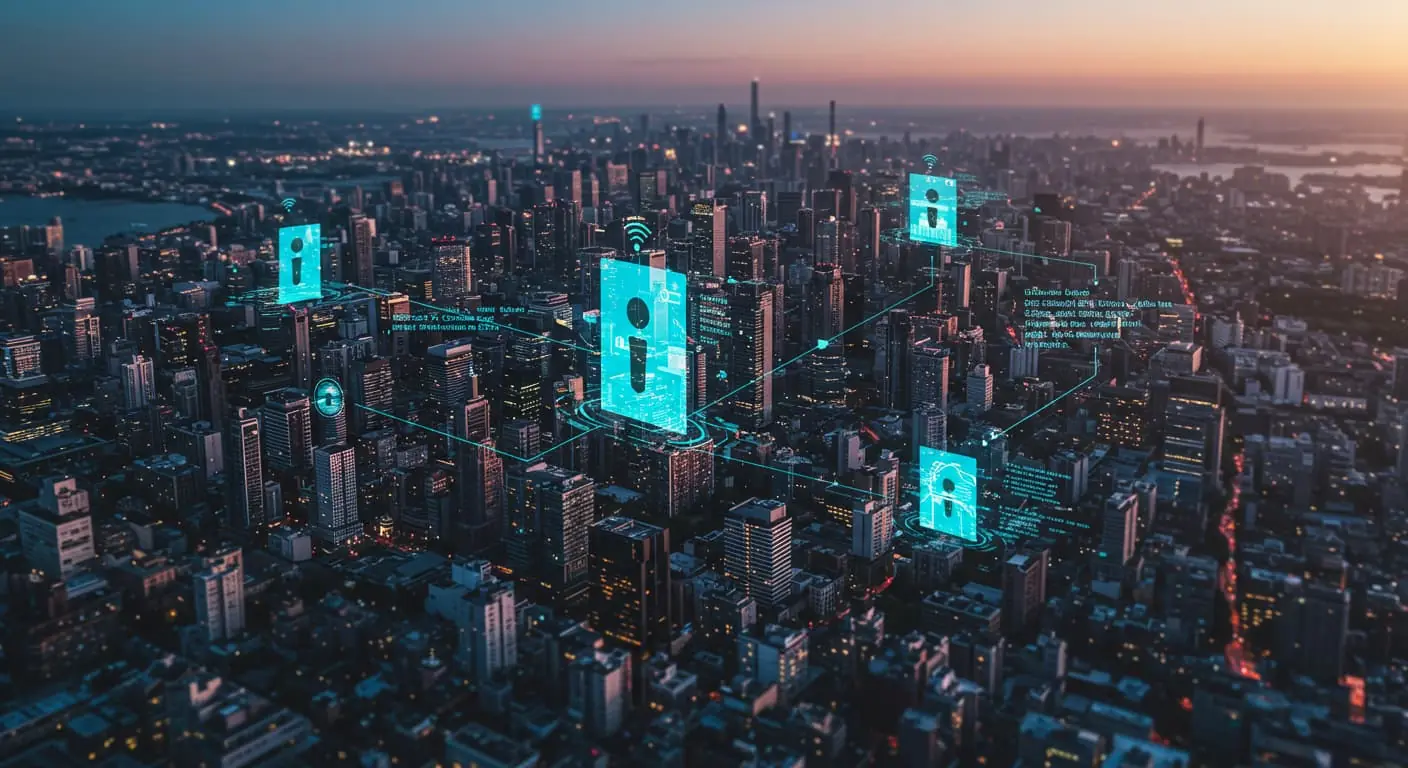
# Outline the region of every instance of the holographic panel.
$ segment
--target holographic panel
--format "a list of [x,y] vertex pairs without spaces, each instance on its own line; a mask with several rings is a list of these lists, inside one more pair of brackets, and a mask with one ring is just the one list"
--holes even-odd
[[678,272],[607,258],[600,261],[601,395],[604,410],[678,435],[687,433],[686,277]]
[[978,500],[977,463],[975,458],[921,445],[920,450],[920,485],[919,523],[921,527],[971,542],[978,542]]
[[912,241],[953,247],[957,242],[957,184],[952,178],[911,173],[909,177],[909,236]]
[[532,120],[536,121],[540,121],[542,116],[542,108],[540,104],[532,104],[530,110],[530,115]]
[[321,229],[319,223],[284,227],[279,230],[279,268],[278,303],[284,304],[321,298]]

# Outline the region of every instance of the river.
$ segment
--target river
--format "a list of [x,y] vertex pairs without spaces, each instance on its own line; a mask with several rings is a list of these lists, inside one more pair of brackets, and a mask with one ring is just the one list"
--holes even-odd
[[5,196],[0,202],[0,227],[23,225],[42,226],[55,216],[60,217],[64,225],[66,246],[81,244],[96,248],[106,237],[123,233],[147,233],[195,221],[212,221],[217,217],[215,212],[200,206],[178,203],[111,200],[91,200],[63,197],[27,197]]

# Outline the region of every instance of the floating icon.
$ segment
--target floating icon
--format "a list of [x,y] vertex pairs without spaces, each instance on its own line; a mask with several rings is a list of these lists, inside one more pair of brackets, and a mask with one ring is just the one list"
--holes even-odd
[[642,221],[632,220],[625,225],[625,232],[627,241],[633,252],[640,252],[643,246],[650,238],[652,233],[650,227]]
[[726,370],[719,370],[716,375],[716,378],[720,380],[727,380],[728,375]]
[[539,104],[532,104],[530,108],[530,116],[533,121],[540,121],[542,117],[542,106]]
[[323,378],[316,383],[313,393],[314,406],[320,415],[326,418],[332,418],[342,413],[345,406],[344,392],[341,386],[336,380],[329,378]]
[[291,212],[296,205],[296,200],[292,198],[285,198],[281,200],[280,205],[284,208],[286,212]]
[[975,458],[921,445],[920,450],[920,526],[968,541],[978,541],[978,500],[977,463]]
[[284,227],[279,230],[279,303],[283,304],[320,298],[322,294],[321,287],[321,227],[317,224]]
[[685,298],[687,285],[684,274],[607,257],[599,261],[601,281],[600,322],[603,336],[601,372],[602,407],[606,411],[678,434],[686,433],[686,383],[688,376]]
[[954,179],[911,173],[909,177],[909,222],[908,233],[912,241],[939,245],[952,246],[957,245],[957,187]]
[[922,158],[929,172],[932,172],[938,161],[938,158],[932,154],[925,154]]

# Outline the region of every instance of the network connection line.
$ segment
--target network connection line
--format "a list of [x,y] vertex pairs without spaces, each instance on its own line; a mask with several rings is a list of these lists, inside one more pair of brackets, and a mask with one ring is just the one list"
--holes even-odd
[[431,427],[361,404],[354,404],[359,408],[403,424],[410,426],[469,445],[488,450],[500,455],[520,462],[531,463],[562,447],[583,438],[602,427],[592,427],[574,436],[549,447],[530,457],[522,457],[476,441]]
[[854,324],[828,339],[828,343],[838,340],[853,331],[876,320],[892,310],[916,298],[922,294],[934,288],[935,284],[932,280],[929,285],[890,305],[859,322]]
[[1099,374],[1099,351],[1097,347],[1094,354],[1094,369],[1092,375],[1069,389],[1058,397],[1038,408],[1007,427],[996,434],[989,437],[985,440],[984,445],[988,441],[1001,437],[1005,435],[1026,421],[1032,419],[1048,408],[1056,404],[1096,379]]
[[1092,269],[1092,273],[1098,273],[1098,267],[1092,263],[1037,254],[1016,252],[974,245],[966,245],[958,247],[977,251],[981,251],[1003,255],[1025,258],[1040,259],[1076,265]]
[[722,402],[752,385],[768,377],[798,361],[815,351],[817,347],[813,346],[785,362],[768,369],[763,375],[741,385],[711,402],[691,412],[690,417],[696,416],[709,408]]
[[[464,319],[469,319],[507,331],[544,340],[551,343],[585,352],[592,355],[600,355],[601,351],[583,346],[494,321],[481,316],[468,314],[458,310],[415,300],[407,299],[410,304],[440,312]],[[393,295],[392,293],[354,284],[338,283],[333,287],[342,287],[360,290],[383,297]]]

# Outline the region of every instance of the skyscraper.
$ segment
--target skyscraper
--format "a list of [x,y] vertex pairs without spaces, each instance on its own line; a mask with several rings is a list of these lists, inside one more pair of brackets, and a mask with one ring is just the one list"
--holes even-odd
[[128,361],[121,364],[122,377],[121,387],[124,409],[131,410],[144,408],[155,402],[155,375],[153,361],[143,355],[135,354]]
[[[313,389],[313,361],[311,343],[310,314],[308,308],[290,307],[293,347],[294,386],[307,392]],[[218,361],[218,347],[216,353]]]
[[665,529],[622,516],[612,516],[592,524],[590,534],[591,592],[590,601],[590,625],[615,641],[646,649],[668,648],[671,637],[669,535]]
[[1049,553],[1043,546],[1029,546],[1025,551],[1014,554],[1006,561],[1003,571],[1003,591],[1002,624],[1007,635],[1020,636],[1039,627],[1042,609],[1046,601],[1046,584]]
[[368,287],[375,287],[373,258],[376,235],[376,223],[374,219],[361,214],[353,214],[349,220],[349,236],[351,241],[349,251],[351,269],[344,269],[344,275],[357,284]]
[[840,267],[833,263],[820,263],[815,266],[808,288],[806,343],[816,348],[815,352],[808,356],[805,363],[808,382],[808,393],[814,402],[842,405],[845,401],[846,371],[844,345],[841,336],[844,326],[844,286]]
[[358,435],[387,426],[390,420],[382,415],[357,406],[364,406],[389,413],[393,405],[393,377],[389,361],[383,358],[371,358],[354,361],[351,366],[350,384],[347,388],[351,403],[349,409],[354,431]]
[[310,399],[306,391],[288,388],[271,392],[259,410],[261,437],[269,468],[276,471],[299,472],[305,471],[312,467],[313,440],[312,409]]
[[728,394],[727,404],[741,424],[756,428],[772,422],[773,408],[773,381],[772,377],[775,311],[771,287],[757,281],[729,285],[728,309],[729,327],[732,332],[728,339],[726,378],[722,384]]
[[197,624],[203,629],[206,641],[214,643],[238,637],[245,629],[245,600],[242,549],[230,546],[202,559],[202,569],[193,574],[194,588],[194,604]]
[[716,201],[708,200],[695,203],[690,212],[691,228],[691,260],[690,271],[696,274],[722,277],[726,276],[726,260],[727,206]]
[[727,278],[737,281],[754,281],[763,279],[763,239],[756,237],[741,236],[729,238],[727,248]]
[[721,164],[725,158],[728,132],[727,119],[727,111],[725,105],[721,103],[717,106],[716,122],[715,145],[715,164]]
[[47,477],[40,483],[40,498],[19,510],[19,527],[22,551],[29,566],[53,579],[65,580],[96,557],[88,492],[79,488],[74,477]]
[[435,302],[441,306],[458,307],[462,304],[464,298],[472,293],[471,259],[469,246],[451,238],[434,243],[434,270],[432,280],[432,290]]
[[910,366],[912,362],[913,330],[909,312],[900,308],[889,312],[883,323],[884,362],[882,400],[887,407],[899,410],[909,409],[912,399],[910,392],[912,381]]
[[473,357],[473,348],[468,337],[432,346],[426,351],[425,388],[431,402],[446,415],[452,413],[454,408],[468,399],[474,391],[475,383]]
[[911,358],[909,366],[910,383],[909,388],[910,401],[913,406],[930,405],[943,409],[947,409],[950,371],[950,350],[939,342],[929,339],[922,339],[913,345],[909,352]]
[[328,546],[339,547],[359,537],[363,531],[359,515],[359,502],[355,450],[345,443],[318,447],[314,452],[315,478],[315,536]]
[[759,111],[759,80],[755,78],[751,81],[750,98],[750,114],[748,128],[754,143],[761,141]]
[[589,531],[595,506],[595,483],[585,475],[541,462],[533,464],[519,464],[506,473],[507,525],[505,536],[509,564],[512,570],[534,586],[541,600],[569,613],[580,613],[586,606],[589,578]]
[[260,423],[253,410],[239,407],[226,433],[227,443],[224,452],[227,475],[226,484],[231,525],[245,528],[259,528],[266,522],[266,511],[263,504],[263,467]]
[[874,561],[888,554],[892,547],[894,533],[893,510],[887,500],[870,499],[858,502],[852,511],[852,541],[851,554],[868,561]]
[[1138,496],[1132,493],[1115,493],[1108,498],[1105,505],[1099,557],[1103,560],[1117,566],[1122,566],[1129,562],[1133,557],[1137,541],[1139,509]]
[[791,523],[785,504],[776,500],[753,498],[732,507],[725,519],[725,574],[762,606],[777,607],[790,598],[792,586],[791,577]]
[[974,367],[967,377],[966,404],[980,412],[985,412],[993,407],[994,380],[990,367],[984,364]]

